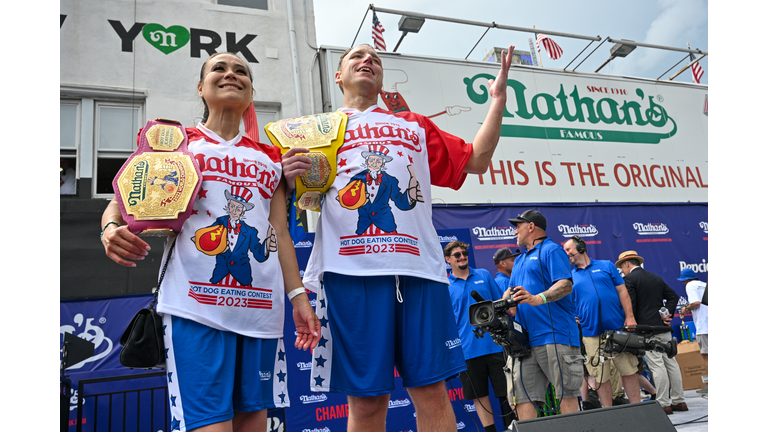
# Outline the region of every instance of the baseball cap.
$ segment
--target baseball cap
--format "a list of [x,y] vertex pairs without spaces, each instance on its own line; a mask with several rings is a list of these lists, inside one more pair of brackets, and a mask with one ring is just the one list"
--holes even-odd
[[523,213],[519,215],[514,219],[509,219],[510,222],[515,225],[519,223],[524,222],[534,223],[536,227],[546,230],[547,223],[546,222],[546,218],[539,212],[535,210],[528,210]]
[[509,258],[513,258],[521,254],[518,248],[514,254],[509,248],[501,248],[496,251],[493,257],[494,264],[497,264],[503,260]]
[[693,270],[689,268],[686,268],[681,271],[680,277],[677,279],[680,281],[685,281],[694,279],[698,279]]

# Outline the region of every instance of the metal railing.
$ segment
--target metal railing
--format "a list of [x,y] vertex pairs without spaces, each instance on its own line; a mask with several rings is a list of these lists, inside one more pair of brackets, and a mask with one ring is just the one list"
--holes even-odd
[[[165,376],[165,371],[151,373],[133,374],[113,377],[79,380],[78,385],[78,392],[76,426],[77,432],[83,432],[84,399],[93,399],[93,411],[88,422],[87,430],[126,431],[130,430],[141,431],[170,431],[168,392],[165,380],[158,386],[98,392],[91,393],[86,395],[87,388],[105,383]],[[101,422],[106,422],[106,428],[96,429]],[[135,412],[128,412],[129,405],[135,407]],[[100,413],[100,407],[103,409],[106,404],[106,414]],[[147,403],[141,400],[149,397],[149,406],[147,410]],[[113,414],[118,414],[118,419],[113,418]]]

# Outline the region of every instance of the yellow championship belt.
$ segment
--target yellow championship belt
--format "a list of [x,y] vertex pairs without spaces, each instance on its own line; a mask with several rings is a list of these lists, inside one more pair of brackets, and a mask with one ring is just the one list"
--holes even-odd
[[336,177],[337,169],[336,163],[337,153],[343,143],[346,129],[347,115],[337,112],[310,115],[297,118],[285,119],[269,123],[265,126],[265,130],[271,142],[280,148],[283,155],[292,147],[303,147],[311,150],[306,154],[312,161],[312,165],[309,170],[296,179],[296,192],[298,209],[320,211],[320,205],[323,194],[328,190]]

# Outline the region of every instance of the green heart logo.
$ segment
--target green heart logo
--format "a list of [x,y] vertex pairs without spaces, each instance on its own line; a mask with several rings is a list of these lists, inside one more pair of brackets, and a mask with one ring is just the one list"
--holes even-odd
[[143,27],[142,32],[143,36],[150,44],[162,52],[166,55],[177,50],[187,44],[190,39],[190,33],[186,28],[179,26],[171,26],[166,29],[164,26],[154,23],[147,24]]

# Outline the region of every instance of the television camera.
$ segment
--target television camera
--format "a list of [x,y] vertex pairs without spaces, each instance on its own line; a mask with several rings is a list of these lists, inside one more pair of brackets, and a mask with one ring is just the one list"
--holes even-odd
[[643,355],[648,351],[652,351],[667,354],[668,358],[673,358],[677,353],[677,342],[674,338],[670,341],[666,343],[651,339],[654,333],[669,332],[673,331],[670,326],[663,326],[637,325],[629,328],[625,327],[621,330],[610,330],[605,332],[602,338],[604,342],[604,352],[609,353],[616,353],[627,352],[637,355]]
[[529,344],[528,332],[520,324],[513,320],[506,314],[506,310],[517,305],[515,301],[511,299],[492,301],[486,300],[474,290],[470,293],[477,303],[469,305],[469,315],[470,325],[475,327],[474,333],[477,338],[483,338],[485,333],[489,333],[495,343],[503,348],[509,356],[519,359],[529,356],[531,352]]

